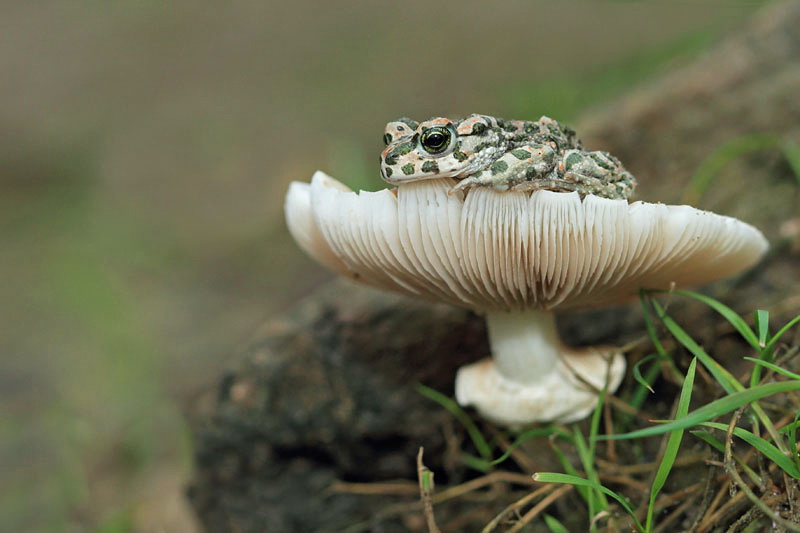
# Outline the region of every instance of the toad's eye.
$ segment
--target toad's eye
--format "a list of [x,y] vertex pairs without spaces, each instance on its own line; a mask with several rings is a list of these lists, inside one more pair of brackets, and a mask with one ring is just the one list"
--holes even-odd
[[383,137],[383,140],[384,144],[388,146],[391,142],[392,141],[392,137],[391,134],[387,133],[385,133]]
[[444,152],[448,147],[452,138],[452,133],[447,127],[433,127],[425,130],[421,135],[420,142],[423,149],[430,154],[438,154]]

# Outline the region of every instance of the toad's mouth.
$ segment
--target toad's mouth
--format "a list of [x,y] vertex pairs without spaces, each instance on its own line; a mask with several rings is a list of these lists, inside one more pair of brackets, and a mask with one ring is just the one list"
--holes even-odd
[[580,190],[578,184],[571,181],[555,178],[541,178],[518,183],[510,187],[506,187],[489,184],[480,184],[464,182],[463,180],[470,176],[458,176],[454,178],[460,181],[451,189],[450,194],[459,191],[465,191],[471,188],[493,188],[502,190],[517,191],[526,191],[547,190],[555,192],[572,192]]
[[398,186],[405,184],[427,180],[447,178],[452,178],[458,180],[463,180],[472,174],[459,174],[454,170],[444,169],[440,171],[430,172],[426,171],[420,172],[413,171],[408,173],[399,174],[396,168],[383,165],[380,170],[383,181]]

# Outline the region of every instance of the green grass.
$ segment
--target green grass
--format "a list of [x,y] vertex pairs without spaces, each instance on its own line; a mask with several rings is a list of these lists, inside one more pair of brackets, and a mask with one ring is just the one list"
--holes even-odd
[[544,520],[546,524],[553,533],[568,533],[568,531],[564,525],[556,519],[550,515],[544,514]]
[[[149,271],[163,263],[170,249],[160,247],[167,239],[137,226],[137,222],[104,205],[95,205],[93,191],[98,179],[93,145],[89,142],[43,154],[33,150],[20,161],[0,161],[11,177],[18,166],[27,170],[14,179],[25,180],[25,186],[10,189],[2,201],[4,226],[12,231],[6,248],[12,252],[27,247],[31,252],[24,261],[10,262],[6,298],[15,303],[5,320],[7,342],[31,357],[26,365],[38,390],[28,405],[10,403],[0,409],[0,431],[13,448],[20,450],[14,470],[5,477],[14,486],[13,495],[4,499],[2,524],[11,529],[26,527],[46,531],[71,531],[77,521],[76,516],[91,508],[92,520],[103,517],[92,499],[92,487],[97,478],[112,479],[120,500],[135,491],[134,485],[146,469],[173,452],[183,426],[177,406],[165,393],[162,349],[148,322],[149,309],[131,280],[133,272]],[[125,521],[116,518],[100,531],[121,531]]]
[[[546,483],[564,483],[573,485],[586,487],[595,492],[607,495],[615,500],[632,516],[637,527],[640,531],[644,530],[642,525],[637,518],[632,508],[625,497],[593,481],[574,475],[555,473],[537,473],[533,475],[534,480]],[[592,530],[596,529],[592,526]]]
[[[667,442],[666,447],[651,487],[646,520],[645,530],[651,531],[653,527],[653,523],[656,498],[664,486],[667,478],[675,462],[683,435],[683,430],[677,430],[670,433]],[[685,417],[688,412],[696,369],[696,357],[690,364],[681,392],[676,413],[676,417]]]
[[580,71],[568,76],[551,79],[540,79],[529,84],[522,84],[502,89],[499,97],[509,111],[509,117],[537,119],[544,114],[560,121],[573,121],[584,110],[605,101],[658,74],[677,61],[687,59],[704,50],[718,37],[713,28],[706,28],[701,31],[687,34],[667,43],[637,51],[622,59],[598,66],[594,69]]
[[417,384],[417,391],[422,395],[436,402],[451,413],[463,426],[467,432],[480,456],[476,457],[465,454],[462,458],[468,465],[476,469],[484,472],[491,469],[491,463],[492,449],[488,442],[467,413],[452,399],[441,393],[422,384]]
[[103,524],[99,528],[95,529],[93,533],[135,533],[134,521],[131,514],[124,513],[114,517]]
[[708,155],[695,172],[684,193],[683,202],[689,205],[697,205],[704,194],[721,174],[725,167],[736,159],[755,153],[767,150],[779,150],[791,168],[796,179],[800,184],[800,146],[773,133],[758,133],[736,138],[719,147]]
[[[639,523],[638,518],[627,505],[622,505],[631,515],[639,531],[650,532],[655,528],[654,514],[657,495],[664,485],[676,459],[684,429],[700,426],[727,431],[728,425],[710,421],[729,414],[744,406],[753,410],[758,421],[768,430],[769,438],[763,438],[741,427],[732,427],[732,434],[751,446],[793,479],[800,479],[798,452],[794,438],[796,425],[789,431],[782,432],[776,431],[774,422],[756,403],[759,399],[784,393],[800,390],[800,376],[766,361],[772,358],[775,344],[800,320],[800,316],[793,318],[773,335],[769,335],[767,311],[758,310],[755,314],[755,331],[748,326],[745,320],[725,305],[706,296],[688,291],[675,291],[676,294],[699,300],[721,314],[757,353],[759,358],[745,358],[755,363],[751,376],[755,376],[760,366],[766,366],[788,380],[759,385],[760,380],[751,378],[747,388],[701,348],[695,340],[667,314],[664,308],[651,297],[662,290],[643,293],[643,304],[652,306],[666,328],[682,346],[695,356],[684,379],[675,419],[658,425],[629,432],[600,438],[616,440],[663,436],[667,439],[663,456],[651,486],[645,525]],[[726,394],[722,397],[692,411],[688,410],[695,373],[695,365],[699,359]],[[576,482],[548,475],[537,474],[537,479],[552,482]],[[655,328],[649,328],[652,342],[663,351],[662,343],[654,334]],[[614,500],[621,501],[622,497],[617,494]],[[581,480],[584,486],[591,481]],[[800,417],[800,409],[795,418]]]
[[[669,294],[670,299],[694,300],[714,311],[728,322],[754,356],[743,357],[753,365],[747,377],[738,379],[701,346],[667,311],[657,299],[665,291],[642,291],[641,298],[649,339],[655,351],[632,368],[636,377],[624,400],[628,406],[637,409],[644,404],[660,374],[681,384],[672,420],[655,420],[645,427],[636,427],[637,422],[625,411],[616,412],[614,423],[617,433],[600,435],[604,393],[588,424],[588,435],[584,433],[587,422],[566,426],[551,425],[519,431],[512,443],[503,449],[495,439],[484,437],[476,423],[451,399],[420,385],[420,392],[452,413],[464,426],[480,457],[467,458],[465,464],[487,473],[500,466],[529,439],[548,437],[553,452],[564,472],[535,472],[536,482],[573,485],[588,518],[587,530],[596,531],[602,518],[616,519],[612,503],[628,515],[633,530],[649,533],[658,528],[666,507],[659,499],[667,490],[679,490],[670,486],[682,445],[704,443],[710,451],[725,455],[725,470],[750,501],[752,507],[788,531],[800,531],[800,525],[785,520],[762,501],[768,491],[759,496],[768,476],[775,490],[790,494],[800,488],[800,453],[796,436],[800,427],[800,410],[789,395],[800,390],[800,375],[784,366],[792,354],[778,345],[800,321],[800,314],[773,331],[770,327],[770,314],[764,310],[754,312],[752,324],[729,307],[707,296],[689,291],[674,291]],[[626,443],[633,454],[637,443],[648,441],[650,449],[659,449],[657,464],[647,476],[648,490],[632,494],[601,483],[602,469],[597,462],[598,448],[613,441]],[[695,379],[701,366],[715,383],[719,397],[708,399],[708,386],[698,385]],[[558,517],[544,514],[540,517],[552,532],[568,530]],[[693,358],[682,373],[674,360],[679,349],[688,352]],[[772,400],[768,411],[758,403],[765,398]],[[687,444],[684,437],[687,431],[698,440]],[[757,516],[743,516],[742,520],[749,520],[757,528]],[[696,396],[705,400],[691,409]],[[737,469],[744,473],[747,481],[743,481],[736,473]],[[738,440],[734,454],[730,438]],[[671,340],[662,338],[659,331],[669,334]],[[657,362],[643,371],[642,366]],[[786,423],[787,411],[792,422]]]

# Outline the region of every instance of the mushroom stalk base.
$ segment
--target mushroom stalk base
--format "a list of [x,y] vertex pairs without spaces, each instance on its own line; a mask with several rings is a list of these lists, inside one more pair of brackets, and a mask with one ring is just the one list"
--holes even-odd
[[619,385],[625,370],[625,361],[618,349],[610,347],[596,347],[575,349],[564,346],[558,339],[552,312],[530,311],[522,313],[488,312],[487,318],[492,357],[461,368],[456,379],[456,399],[461,406],[473,406],[485,417],[504,425],[515,426],[544,421],[568,422],[578,420],[588,415],[597,404],[597,392],[607,384],[607,393],[613,393]]

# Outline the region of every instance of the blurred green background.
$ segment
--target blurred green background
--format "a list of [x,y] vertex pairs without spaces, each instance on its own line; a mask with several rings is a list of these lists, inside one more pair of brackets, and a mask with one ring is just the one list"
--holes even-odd
[[2,221],[0,425],[0,531],[197,531],[181,493],[190,469],[190,439],[180,413],[236,356],[258,324],[286,309],[328,276],[291,244],[282,221],[282,200],[288,184],[323,169],[354,187],[380,188],[377,162],[384,122],[395,117],[461,116],[474,112],[534,120],[544,113],[564,122],[663,71],[686,61],[742,22],[761,3],[724,0],[644,2],[424,1],[248,2],[3,2],[0,6],[0,216]]

